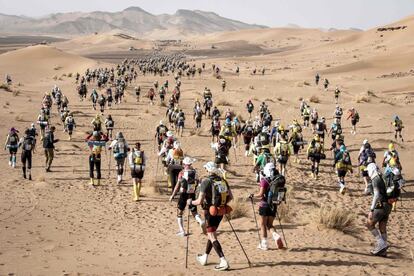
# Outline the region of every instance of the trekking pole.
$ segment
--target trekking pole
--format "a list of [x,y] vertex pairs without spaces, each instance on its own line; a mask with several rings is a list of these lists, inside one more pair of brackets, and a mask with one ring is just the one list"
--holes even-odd
[[112,161],[111,155],[112,151],[109,151],[109,156],[108,169],[109,173],[108,174],[108,179],[110,179],[111,171],[111,159]]
[[278,212],[276,210],[276,215],[278,219],[280,227],[283,237],[283,238],[285,242],[286,248],[288,247],[285,236],[281,222]]
[[187,223],[187,227],[186,244],[186,249],[185,266],[186,270],[188,266],[188,258],[189,244],[190,228],[189,230],[190,222],[189,224],[190,218],[190,214],[191,212],[189,206],[188,209]]
[[238,237],[232,225],[228,216],[229,215],[225,215],[228,222],[238,242],[247,260],[248,264],[251,269],[252,265],[241,243],[241,242]]
[[257,219],[256,217],[254,205],[253,199],[252,197],[250,198],[253,212],[254,218],[256,224],[256,228],[258,235],[259,243],[261,242],[259,229]]

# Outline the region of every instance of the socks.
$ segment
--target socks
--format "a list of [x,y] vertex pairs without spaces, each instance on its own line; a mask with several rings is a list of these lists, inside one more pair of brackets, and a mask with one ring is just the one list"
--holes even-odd
[[195,217],[196,221],[200,224],[204,223],[203,222],[199,214],[195,215]]
[[179,230],[180,232],[184,232],[183,222],[183,218],[181,217],[177,217],[178,227],[179,225]]
[[213,246],[217,254],[220,258],[224,257],[224,252],[223,254],[222,248],[219,242],[217,241],[219,240],[215,240],[213,243]]
[[212,249],[213,245],[211,241],[209,239],[207,242],[205,253],[207,255],[209,255]]

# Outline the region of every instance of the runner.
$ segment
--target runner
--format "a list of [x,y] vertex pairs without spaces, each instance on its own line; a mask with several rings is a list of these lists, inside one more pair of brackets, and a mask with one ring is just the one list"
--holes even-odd
[[46,159],[45,162],[45,168],[46,172],[51,172],[50,168],[52,164],[54,157],[54,152],[55,148],[54,144],[60,141],[59,140],[54,138],[55,127],[51,126],[49,130],[46,132],[45,137],[43,141],[43,146]]
[[[31,172],[32,164],[32,155],[35,149],[35,137],[30,134],[32,134],[29,128],[27,129],[26,129],[24,137],[21,138],[18,145],[20,147],[22,147],[22,151],[21,158],[22,166],[23,178],[26,179],[28,173],[28,180],[32,180]],[[27,172],[26,170],[27,167]]]
[[277,207],[285,198],[285,178],[278,172],[273,163],[267,163],[263,170],[263,176],[260,181],[259,187],[259,192],[256,194],[251,194],[249,198],[260,198],[259,207],[259,214],[261,218],[260,224],[261,240],[257,248],[263,250],[268,250],[268,246],[267,242],[268,232],[271,233],[277,248],[283,248],[283,243],[280,235],[276,231],[275,227],[273,226],[273,222],[276,216]]
[[340,192],[341,194],[345,194],[345,188],[346,190],[345,181],[345,177],[348,171],[352,173],[353,173],[352,164],[350,155],[345,146],[346,145],[341,145],[340,148],[339,152],[335,155],[334,161],[338,179],[338,183],[340,187]]
[[144,175],[146,163],[147,161],[146,155],[145,155],[143,150],[141,150],[141,144],[138,142],[136,142],[135,145],[132,150],[129,154],[128,158],[129,164],[131,170],[131,174],[133,185],[133,200],[138,202],[142,183],[142,179]]
[[76,129],[76,123],[74,118],[73,117],[73,113],[69,113],[65,120],[64,125],[65,132],[67,132],[69,136],[69,139],[67,140],[71,141],[72,137],[72,134],[75,127]]
[[394,120],[391,124],[394,126],[395,130],[395,134],[394,136],[396,141],[397,139],[398,135],[402,142],[404,142],[404,140],[402,135],[402,131],[404,127],[402,120],[400,119],[398,115],[396,115],[394,116]]
[[351,118],[351,123],[352,127],[351,130],[351,134],[354,135],[356,134],[356,125],[359,121],[359,115],[357,111],[352,106],[352,108],[348,110],[348,115],[347,120]]
[[182,150],[180,142],[176,141],[175,141],[173,145],[173,148],[169,150],[165,160],[166,161],[168,176],[168,188],[172,188],[172,192],[173,192],[177,183],[179,174],[182,169],[182,163],[184,156],[183,150]]
[[[97,131],[93,131],[93,133],[87,137],[85,141],[86,141],[88,146],[90,150],[89,159],[89,167],[90,183],[88,184],[95,186],[100,185],[101,175],[101,158],[102,148],[105,148],[106,143],[109,139],[104,135]],[[95,180],[94,173],[94,169],[96,169],[96,178]]]
[[323,143],[322,143],[319,135],[315,135],[308,147],[307,152],[308,159],[310,159],[312,163],[311,170],[311,176],[315,179],[319,178],[318,177],[319,171],[319,164],[321,160],[326,158],[324,151]]
[[4,147],[4,150],[9,149],[9,155],[10,153],[9,162],[9,166],[11,166],[13,168],[17,167],[16,166],[16,158],[17,152],[19,145],[19,137],[18,135],[19,131],[13,127],[10,130],[9,134],[7,135]]
[[117,172],[117,184],[121,183],[123,179],[122,178],[124,171],[125,159],[127,158],[127,154],[130,149],[126,140],[124,137],[122,132],[117,132],[115,140],[113,140],[108,149],[109,150],[113,150],[113,152],[114,158],[116,162]]
[[[390,213],[392,208],[390,204],[388,203],[386,187],[376,164],[374,162],[369,164],[367,169],[369,177],[371,180],[373,188],[373,197],[368,216],[367,228],[372,234],[376,238],[377,243],[373,250],[370,251],[372,255],[381,256],[386,256],[388,247],[387,240],[387,224]],[[375,227],[378,223],[378,228]]]
[[229,265],[224,255],[221,245],[217,239],[217,230],[224,215],[230,212],[231,208],[227,205],[233,198],[230,188],[226,180],[219,176],[220,171],[216,166],[214,162],[207,162],[204,166],[208,173],[207,177],[201,181],[198,197],[196,200],[188,199],[189,208],[193,208],[193,206],[202,205],[206,222],[208,240],[204,254],[197,255],[197,261],[203,266],[207,265],[208,257],[213,247],[220,259],[219,265],[214,269],[220,271],[229,269]]
[[[196,189],[199,183],[198,176],[196,170],[191,165],[196,161],[189,157],[185,157],[183,161],[184,168],[179,174],[178,179],[178,183],[169,199],[171,203],[176,194],[180,193],[180,194],[177,206],[177,220],[179,228],[179,232],[176,235],[182,237],[186,236],[183,224],[183,215],[185,208],[187,204],[187,200],[190,199],[195,200],[196,194],[195,196]],[[193,205],[191,209],[190,209],[193,216],[199,224],[203,232],[205,232],[205,223],[197,212],[197,207]]]
[[114,127],[114,122],[111,115],[109,113],[106,118],[104,124],[105,124],[106,132],[106,136],[110,139],[112,139],[112,135]]
[[211,126],[211,133],[212,137],[211,142],[214,143],[216,137],[216,139],[217,143],[219,139],[219,136],[221,128],[221,124],[219,118],[215,116],[212,121]]
[[159,123],[158,127],[157,125],[155,136],[156,142],[158,146],[158,151],[160,151],[163,143],[167,137],[168,129],[164,124],[165,123],[161,120]]

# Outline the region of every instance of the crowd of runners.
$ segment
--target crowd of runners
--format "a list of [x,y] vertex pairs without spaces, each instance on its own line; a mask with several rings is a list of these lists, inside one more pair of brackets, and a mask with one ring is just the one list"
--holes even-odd
[[[96,116],[91,120],[89,133],[83,140],[90,152],[85,162],[89,167],[90,184],[98,188],[102,178],[102,152],[109,151],[108,172],[115,171],[117,185],[123,184],[126,170],[130,171],[133,187],[133,201],[139,201],[146,166],[148,162],[156,163],[155,182],[165,177],[170,192],[169,201],[178,201],[176,208],[178,231],[177,236],[188,238],[189,234],[184,224],[186,208],[206,235],[206,247],[204,252],[196,257],[201,266],[206,264],[213,248],[221,260],[215,270],[228,270],[229,265],[217,236],[217,231],[222,219],[232,213],[231,202],[233,198],[229,168],[244,159],[251,158],[252,178],[258,185],[252,188],[253,193],[245,195],[253,207],[258,206],[259,223],[257,223],[259,239],[258,250],[269,250],[268,238],[269,234],[274,246],[280,249],[287,246],[283,232],[276,231],[273,220],[278,219],[278,206],[286,201],[286,185],[289,181],[290,162],[306,164],[310,167],[310,177],[316,180],[320,177],[320,162],[329,163],[337,176],[338,193],[343,194],[347,192],[346,176],[355,170],[359,173],[366,188],[360,192],[373,198],[368,209],[368,227],[377,242],[371,253],[380,256],[386,256],[388,247],[386,226],[391,210],[395,208],[404,184],[399,156],[395,142],[403,139],[402,133],[404,128],[402,121],[397,115],[390,120],[395,132],[385,153],[375,152],[368,139],[362,139],[358,157],[352,161],[346,142],[345,123],[350,127],[349,135],[356,135],[360,114],[354,107],[344,111],[340,105],[340,89],[336,87],[333,94],[332,114],[319,114],[317,108],[302,100],[295,120],[288,122],[278,117],[283,114],[274,114],[265,101],[256,106],[251,99],[244,104],[245,111],[239,114],[230,108],[220,110],[214,99],[215,94],[226,92],[226,81],[222,80],[221,91],[214,92],[206,86],[200,98],[195,100],[192,110],[184,110],[180,104],[182,89],[182,81],[207,71],[205,63],[198,67],[185,60],[184,54],[165,55],[158,53],[138,60],[127,60],[112,68],[89,69],[84,73],[75,75],[78,94],[81,101],[89,98]],[[32,161],[37,148],[43,147],[45,159],[45,172],[51,172],[55,151],[55,144],[60,141],[55,136],[57,122],[61,121],[62,129],[70,141],[76,128],[75,114],[70,107],[68,98],[58,86],[54,87],[41,98],[41,107],[36,121],[21,133],[14,126],[9,130],[4,147],[10,154],[9,165],[14,169],[17,165],[17,154],[20,149],[23,177],[32,180]],[[149,105],[159,104],[165,111],[159,118],[159,124],[153,127],[158,160],[149,160],[140,142],[129,144],[123,133],[118,131],[111,111],[123,104],[128,87],[132,92],[137,103],[147,101]],[[186,153],[180,139],[186,131],[201,132],[203,123],[209,127],[211,139],[209,144],[196,146],[211,148],[212,159],[203,165],[205,172],[198,172],[192,165],[198,161]],[[151,75],[158,78],[150,87],[138,86],[140,76]],[[213,63],[212,68],[215,78],[220,75],[221,69]],[[328,91],[329,81],[325,77],[322,90]],[[174,84],[169,83],[165,76],[169,74],[174,76]],[[319,86],[320,76],[316,73],[314,85]],[[189,127],[188,118],[193,118],[195,125]],[[7,74],[6,82],[11,84],[11,77]],[[237,156],[241,147],[244,154]],[[377,159],[378,154],[383,154],[383,158]],[[265,68],[259,71],[265,75]],[[237,66],[236,75],[241,70]],[[240,117],[249,117],[245,121]]]

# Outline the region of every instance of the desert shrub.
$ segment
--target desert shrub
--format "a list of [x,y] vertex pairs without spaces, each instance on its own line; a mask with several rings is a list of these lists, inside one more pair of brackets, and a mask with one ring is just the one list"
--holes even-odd
[[246,203],[244,199],[239,197],[240,198],[236,198],[229,204],[233,210],[229,215],[228,217],[231,219],[235,219],[243,217],[247,217],[247,215],[249,211],[248,205]]
[[318,223],[328,228],[343,231],[350,230],[354,225],[355,219],[355,215],[345,208],[325,206],[324,205],[319,208],[318,214]]
[[363,103],[361,102],[369,103],[370,101],[370,100],[369,96],[363,95],[358,95],[355,100],[357,104],[358,103]]
[[62,66],[55,66],[53,69],[57,71],[58,70],[62,69]]
[[305,82],[304,80],[303,85],[308,86],[310,86],[310,83],[306,81]]
[[316,96],[314,95],[310,97],[309,101],[313,103],[320,103],[320,99]]
[[67,77],[71,78],[73,75],[73,73],[69,73],[68,72]]
[[0,89],[2,89],[8,92],[12,92],[12,90],[9,85],[5,84],[1,84],[0,87]]
[[217,105],[222,106],[231,106],[233,105],[229,102],[225,100],[219,100],[217,103]]

